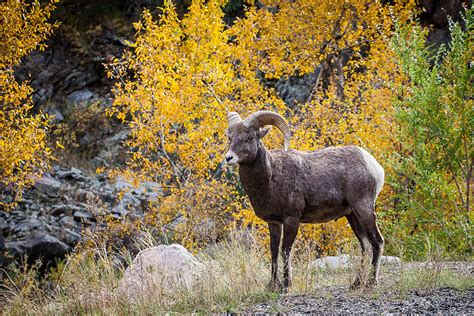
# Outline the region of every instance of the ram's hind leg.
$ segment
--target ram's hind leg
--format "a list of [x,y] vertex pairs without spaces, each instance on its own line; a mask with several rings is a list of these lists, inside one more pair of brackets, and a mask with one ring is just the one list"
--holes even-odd
[[384,240],[378,228],[376,221],[376,216],[373,202],[368,202],[366,203],[360,203],[353,207],[353,212],[347,217],[351,226],[361,243],[363,254],[367,249],[368,243],[371,247],[372,253],[372,264],[374,268],[373,275],[369,282],[372,283],[377,283],[378,279],[384,243]]
[[291,264],[291,255],[292,247],[298,232],[299,228],[299,219],[295,218],[288,218],[284,220],[283,229],[283,240],[282,244],[283,256],[284,271],[283,290],[286,292],[289,286],[291,286],[292,281]]
[[[370,243],[367,235],[354,212],[352,212],[346,216],[347,219],[360,244],[362,252],[362,264],[364,264],[365,259],[371,247],[371,243]],[[356,289],[360,287],[364,283],[360,271],[350,289]]]
[[375,284],[378,282],[379,277],[380,265],[382,257],[384,245],[384,239],[380,232],[380,231],[376,222],[376,215],[374,211],[370,219],[370,224],[369,222],[370,232],[369,239],[372,245],[373,253],[372,265],[374,266],[374,273],[373,277],[370,281]]

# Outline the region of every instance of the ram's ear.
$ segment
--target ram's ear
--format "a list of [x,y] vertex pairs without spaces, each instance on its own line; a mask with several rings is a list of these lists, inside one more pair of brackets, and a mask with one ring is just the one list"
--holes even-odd
[[258,131],[258,138],[261,139],[266,136],[271,129],[271,126],[263,128]]

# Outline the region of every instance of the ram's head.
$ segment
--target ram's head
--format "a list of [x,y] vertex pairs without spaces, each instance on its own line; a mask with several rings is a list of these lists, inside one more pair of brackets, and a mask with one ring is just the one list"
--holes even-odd
[[291,136],[289,126],[283,117],[277,113],[270,111],[258,111],[246,117],[243,121],[237,112],[229,112],[227,116],[229,125],[226,133],[229,138],[230,144],[229,151],[225,154],[225,159],[228,164],[245,163],[249,163],[256,159],[259,146],[261,146],[261,139],[267,134],[271,127],[265,127],[271,125],[275,126],[283,133],[284,139],[284,145],[285,151],[288,150]]

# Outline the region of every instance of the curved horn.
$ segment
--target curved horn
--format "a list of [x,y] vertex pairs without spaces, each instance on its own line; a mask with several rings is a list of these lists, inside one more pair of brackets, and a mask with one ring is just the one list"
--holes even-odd
[[229,112],[227,113],[228,125],[228,130],[230,131],[234,128],[236,124],[242,121],[241,117],[240,116],[237,112]]
[[286,121],[280,114],[270,111],[257,111],[246,118],[243,122],[244,126],[248,128],[251,126],[258,128],[264,127],[266,125],[273,125],[279,129],[283,133],[284,139],[284,145],[285,151],[288,150],[291,137],[291,133],[288,125]]

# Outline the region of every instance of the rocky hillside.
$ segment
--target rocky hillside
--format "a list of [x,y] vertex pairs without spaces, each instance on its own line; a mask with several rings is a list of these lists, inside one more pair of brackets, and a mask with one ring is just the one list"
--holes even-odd
[[[121,218],[125,216],[132,216],[139,217],[143,215],[143,211],[147,202],[155,198],[159,190],[154,183],[144,183],[140,188],[134,188],[124,180],[118,179],[111,181],[103,175],[87,176],[77,168],[71,167],[61,167],[56,165],[50,173],[46,174],[36,182],[34,188],[25,192],[23,199],[14,211],[0,213],[0,228],[7,237],[5,247],[9,254],[18,257],[27,254],[29,260],[33,262],[41,257],[46,263],[51,262],[55,259],[64,257],[81,238],[81,232],[86,227],[94,228],[98,224],[95,217],[110,215],[115,218]],[[97,197],[106,204],[105,214],[100,214],[93,203]],[[117,197],[121,195],[121,200]]]
[[[62,143],[65,148],[60,150],[52,170],[37,181],[34,187],[24,192],[23,198],[13,211],[0,210],[0,250],[4,252],[0,259],[4,264],[27,253],[29,261],[34,261],[41,256],[46,264],[63,257],[82,239],[81,234],[84,228],[96,226],[94,210],[87,205],[88,198],[96,196],[110,207],[106,210],[115,217],[140,216],[145,201],[153,197],[158,191],[153,184],[144,184],[140,189],[132,189],[125,181],[118,179],[111,180],[107,176],[94,174],[97,167],[120,166],[126,160],[122,143],[128,137],[128,132],[115,119],[106,117],[105,110],[111,106],[113,101],[113,81],[107,77],[105,65],[114,58],[119,57],[127,46],[127,40],[133,40],[132,22],[136,20],[144,7],[161,4],[152,1],[145,3],[137,2],[132,4],[127,1],[108,2],[76,1],[63,1],[58,6],[53,19],[61,23],[47,43],[46,51],[32,53],[14,73],[18,81],[28,80],[34,90],[33,97],[35,111],[42,111],[52,116],[53,142]],[[122,191],[127,191],[119,201],[118,196]]]

